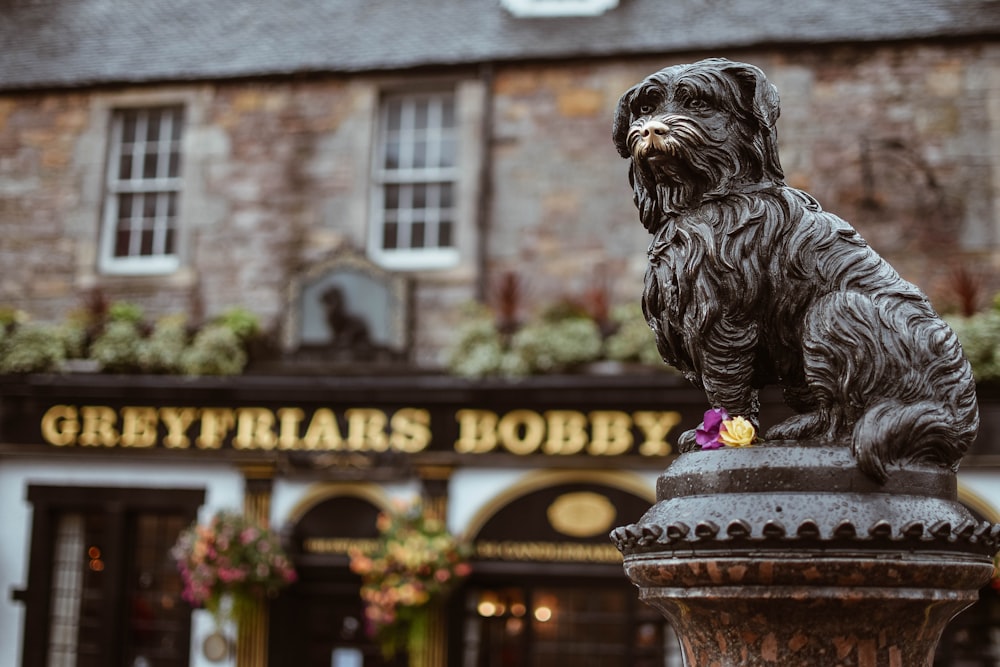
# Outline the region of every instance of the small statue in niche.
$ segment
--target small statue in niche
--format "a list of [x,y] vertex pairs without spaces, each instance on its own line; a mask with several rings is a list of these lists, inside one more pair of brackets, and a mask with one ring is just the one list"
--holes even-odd
[[367,323],[359,317],[350,313],[347,309],[346,299],[342,289],[337,286],[331,286],[322,293],[321,298],[325,312],[325,317],[331,337],[330,345],[339,350],[348,350],[366,353],[371,350],[372,345]]
[[[938,316],[921,290],[903,279],[844,220],[824,211],[811,195],[785,185],[777,147],[778,93],[758,67],[721,58],[661,69],[626,92],[619,101],[612,133],[618,152],[630,161],[629,179],[641,222],[653,236],[641,304],[664,360],[705,391],[710,405],[759,426],[758,390],[769,383],[782,386],[786,403],[798,413],[766,431],[766,440],[822,440],[849,445],[861,470],[878,481],[887,480],[887,464],[926,461],[954,470],[976,436],[978,417],[974,379],[955,334]],[[697,428],[682,434],[678,448],[686,452],[697,447]]]

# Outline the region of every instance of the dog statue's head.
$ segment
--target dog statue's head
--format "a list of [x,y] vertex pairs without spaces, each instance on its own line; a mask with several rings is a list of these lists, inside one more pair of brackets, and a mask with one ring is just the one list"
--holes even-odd
[[667,68],[651,75],[625,93],[619,101],[613,127],[614,142],[621,156],[631,159],[630,180],[642,223],[651,233],[658,228],[667,214],[691,210],[707,200],[735,192],[746,192],[784,183],[778,155],[776,124],[779,113],[778,93],[760,69],[752,65],[716,58]]

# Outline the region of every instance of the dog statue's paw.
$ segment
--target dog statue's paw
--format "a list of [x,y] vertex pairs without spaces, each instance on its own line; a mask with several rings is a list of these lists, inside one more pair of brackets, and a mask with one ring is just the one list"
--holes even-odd
[[826,421],[820,412],[811,412],[793,416],[769,428],[765,435],[765,440],[804,440],[817,437],[824,433],[827,429]]
[[696,450],[700,448],[696,440],[696,429],[690,429],[681,434],[678,439],[677,449],[679,453],[685,453]]

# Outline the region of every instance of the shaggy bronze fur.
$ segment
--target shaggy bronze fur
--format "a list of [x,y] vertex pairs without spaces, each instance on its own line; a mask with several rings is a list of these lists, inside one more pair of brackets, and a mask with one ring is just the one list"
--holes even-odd
[[[929,462],[954,469],[976,436],[978,417],[974,380],[957,338],[917,287],[902,279],[844,220],[824,211],[809,194],[786,186],[778,157],[775,123],[779,114],[778,93],[759,68],[716,58],[657,71],[625,93],[618,104],[613,134],[619,153],[630,160],[630,181],[642,224],[652,235],[642,304],[662,357],[705,392],[710,404],[759,423],[758,389],[768,384],[782,385],[786,402],[799,414],[767,430],[766,440],[825,440],[848,444],[863,471],[878,480],[886,480],[890,463]],[[681,450],[694,448],[694,432],[681,436]]]

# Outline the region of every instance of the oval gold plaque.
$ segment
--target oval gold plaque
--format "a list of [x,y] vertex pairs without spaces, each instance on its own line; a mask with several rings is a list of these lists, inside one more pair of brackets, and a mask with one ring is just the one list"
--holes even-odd
[[573,492],[558,496],[547,509],[547,517],[552,527],[562,534],[573,537],[591,537],[606,532],[611,528],[616,516],[616,508],[605,496],[592,492]]
[[221,662],[230,656],[230,641],[225,635],[218,631],[208,635],[204,640],[202,646],[203,654],[208,661],[215,662]]

